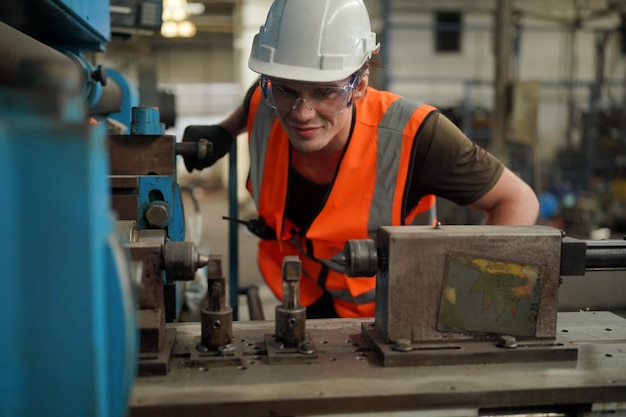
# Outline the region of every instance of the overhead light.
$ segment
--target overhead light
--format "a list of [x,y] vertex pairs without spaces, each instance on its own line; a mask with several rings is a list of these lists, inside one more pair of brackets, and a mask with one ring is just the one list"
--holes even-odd
[[189,21],[184,21],[179,23],[178,24],[178,32],[179,36],[183,37],[187,37],[187,38],[195,36],[197,29],[195,24]]
[[173,8],[175,9],[171,9],[172,20],[179,21],[184,21],[187,17],[187,13],[185,9],[181,8]]
[[177,36],[178,32],[178,23],[170,20],[171,21],[164,21],[161,26],[161,32],[162,36],[169,38],[172,38]]
[[[197,33],[197,29],[194,23],[186,20],[191,13],[188,9],[189,5],[186,0],[163,0],[163,8],[162,17],[161,34],[165,37],[171,38],[176,37],[193,37]],[[191,9],[194,13],[201,9],[193,2]],[[202,10],[204,10],[204,5],[200,4],[202,6]]]

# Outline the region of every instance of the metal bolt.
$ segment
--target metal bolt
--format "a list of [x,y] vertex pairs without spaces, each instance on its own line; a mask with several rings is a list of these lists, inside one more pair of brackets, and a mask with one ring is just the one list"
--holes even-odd
[[397,351],[404,352],[408,352],[412,350],[413,350],[413,348],[412,341],[408,339],[399,339],[395,344],[392,349]]
[[515,337],[514,336],[506,335],[502,335],[499,340],[497,344],[498,347],[509,348],[516,348],[518,345]]
[[297,323],[297,319],[294,317],[290,317],[287,322],[290,327],[294,327]]
[[155,203],[149,205],[144,213],[146,220],[150,226],[160,228],[164,227],[168,225],[170,216],[169,209],[167,203],[161,202]]
[[215,320],[212,325],[213,329],[218,329],[220,328],[222,324],[220,320]]
[[298,349],[299,353],[306,354],[310,355],[314,353],[313,346],[311,342],[307,340],[305,340],[299,344]]
[[221,356],[231,356],[235,354],[236,347],[231,344],[226,344],[226,345],[218,347],[218,350]]
[[201,342],[196,345],[196,349],[197,351],[205,353],[209,351],[208,347],[207,347],[203,344]]

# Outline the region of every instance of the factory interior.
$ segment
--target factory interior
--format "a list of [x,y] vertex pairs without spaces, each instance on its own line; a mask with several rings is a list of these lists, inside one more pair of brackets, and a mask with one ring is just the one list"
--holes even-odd
[[[488,227],[483,213],[437,198],[437,226],[384,225],[371,239],[347,239],[342,258],[349,277],[375,277],[376,308],[374,317],[308,319],[299,298],[304,261],[296,255],[282,259],[282,300],[276,297],[262,276],[257,257],[260,239],[252,230],[259,213],[247,185],[251,164],[248,133],[239,134],[228,154],[207,169],[188,171],[183,161],[214,151],[201,144],[181,141],[187,126],[217,124],[230,114],[260,77],[247,66],[254,37],[265,24],[272,0],[1,0],[0,5],[0,172],[6,186],[0,201],[0,229],[4,232],[0,262],[4,285],[0,297],[0,327],[3,331],[0,366],[0,417],[279,417],[296,416],[419,417],[539,416],[626,417],[626,0],[340,0],[347,7],[363,1],[381,49],[371,64],[370,86],[436,107],[477,144],[492,153],[533,189],[540,205],[536,225]],[[512,283],[520,269],[526,274],[517,288]],[[339,0],[308,0],[327,6]],[[510,298],[514,288],[527,296]]]

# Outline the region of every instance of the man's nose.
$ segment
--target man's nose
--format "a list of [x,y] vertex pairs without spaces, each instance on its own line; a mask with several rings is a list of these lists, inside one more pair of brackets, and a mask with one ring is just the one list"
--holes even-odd
[[306,110],[307,109],[310,111],[314,111],[314,109],[309,103],[306,99],[299,97],[293,104],[291,108],[291,110],[295,112],[298,108],[300,103],[301,103],[305,104],[301,107]]

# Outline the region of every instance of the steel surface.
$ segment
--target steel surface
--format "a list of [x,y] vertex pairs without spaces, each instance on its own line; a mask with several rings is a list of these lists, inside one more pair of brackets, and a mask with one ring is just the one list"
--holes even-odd
[[570,347],[577,346],[579,353],[577,361],[556,361],[433,366],[383,367],[379,357],[361,337],[362,321],[357,319],[308,320],[307,327],[311,340],[315,343],[317,359],[311,363],[269,364],[265,349],[265,337],[273,331],[274,322],[234,322],[234,338],[242,343],[244,363],[240,366],[187,367],[190,347],[201,331],[198,323],[169,324],[178,330],[169,375],[162,377],[138,378],[132,393],[130,416],[260,416],[313,415],[411,410],[476,409],[535,407],[550,409],[556,406],[575,405],[601,407],[611,403],[626,401],[626,320],[610,312],[578,312],[574,313],[559,313],[558,328],[559,340]]

